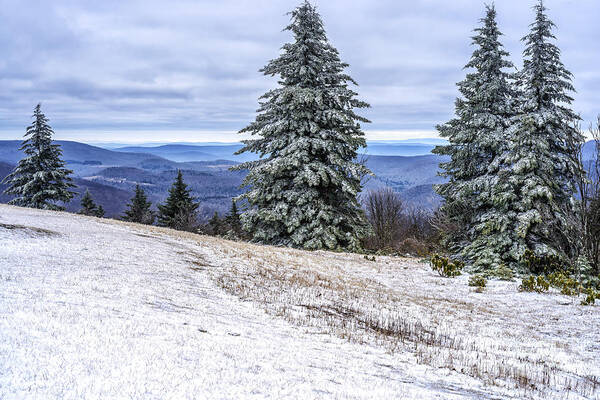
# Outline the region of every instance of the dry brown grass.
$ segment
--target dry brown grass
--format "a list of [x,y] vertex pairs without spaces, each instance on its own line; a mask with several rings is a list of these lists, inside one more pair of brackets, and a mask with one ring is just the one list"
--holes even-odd
[[[308,252],[292,249],[263,246],[153,227],[143,227],[152,235],[161,236],[166,234],[179,240],[192,241],[208,251],[191,254],[191,270],[208,272],[220,287],[239,298],[259,304],[266,312],[317,333],[327,333],[353,342],[377,344],[392,352],[410,353],[416,363],[444,368],[479,379],[486,384],[519,389],[525,398],[568,398],[570,392],[586,399],[597,395],[600,384],[597,376],[571,370],[561,363],[522,345],[523,338],[512,332],[508,324],[503,334],[506,343],[479,335],[478,330],[483,321],[511,321],[509,317],[484,299],[487,294],[474,294],[480,300],[452,298],[436,295],[436,289],[458,288],[456,280],[437,278],[432,274],[421,276],[423,267],[411,259],[379,257],[376,262],[368,262],[358,255],[318,251]],[[395,287],[380,277],[397,277],[408,280],[413,279],[415,284]],[[553,341],[550,345],[559,351],[570,352],[569,343]],[[531,323],[529,340],[542,340],[535,335],[537,326]]]
[[0,223],[0,229],[15,230],[21,231],[29,236],[61,236],[58,232],[53,231],[36,227],[25,226],[23,225],[6,224]]

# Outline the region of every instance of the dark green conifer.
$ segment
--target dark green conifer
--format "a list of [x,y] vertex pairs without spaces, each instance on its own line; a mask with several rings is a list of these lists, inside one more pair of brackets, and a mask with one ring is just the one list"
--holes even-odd
[[500,167],[499,158],[506,152],[509,121],[514,113],[512,103],[514,95],[511,76],[507,70],[513,67],[500,41],[502,35],[496,23],[496,11],[494,6],[486,6],[486,14],[471,40],[475,49],[465,68],[470,70],[463,81],[458,83],[461,96],[455,103],[455,118],[437,127],[441,137],[448,138],[448,145],[435,147],[433,153],[449,156],[449,160],[441,164],[442,175],[449,177],[449,182],[437,186],[436,190],[444,199],[443,212],[456,229],[445,240],[455,256],[459,256],[482,269],[489,269],[500,265],[512,243],[509,235],[512,221],[503,211],[501,202],[494,198],[494,192]]
[[135,194],[128,205],[128,209],[125,211],[125,215],[121,218],[126,221],[145,224],[151,224],[154,222],[155,216],[151,209],[150,210],[152,203],[148,200],[144,190],[138,185],[136,185]]
[[102,217],[104,216],[104,211],[102,206],[97,206],[94,201],[89,191],[87,188],[80,202],[81,208],[77,213],[84,215]]
[[222,225],[223,227],[223,222],[216,210],[212,218],[210,219],[208,224],[210,233],[212,235],[217,236],[221,235],[223,230]]
[[179,170],[176,179],[169,191],[169,195],[164,204],[159,204],[158,207],[159,212],[158,217],[158,225],[168,227],[175,229],[190,231],[195,230],[196,226],[197,209],[199,204],[195,202],[195,198],[190,195],[191,191],[184,182],[181,170]]
[[229,227],[229,231],[232,236],[239,238],[242,233],[242,227],[236,203],[237,202],[232,198],[232,203],[230,211],[227,217],[227,222]]
[[571,221],[575,219],[575,209],[574,186],[576,178],[582,174],[582,166],[577,157],[577,148],[583,144],[584,138],[577,128],[580,117],[572,110],[573,92],[572,75],[562,63],[560,50],[554,42],[556,38],[553,32],[555,25],[548,17],[544,3],[540,0],[534,8],[536,16],[529,33],[522,39],[526,46],[523,52],[524,64],[519,76],[520,93],[518,100],[519,112],[510,133],[508,148],[503,161],[508,166],[503,170],[505,186],[498,186],[501,196],[510,199],[506,213],[513,213],[516,217],[516,233],[520,241],[514,244],[510,252],[515,262],[522,259],[527,250],[539,257],[559,257],[565,260],[574,258],[579,250],[571,228]]

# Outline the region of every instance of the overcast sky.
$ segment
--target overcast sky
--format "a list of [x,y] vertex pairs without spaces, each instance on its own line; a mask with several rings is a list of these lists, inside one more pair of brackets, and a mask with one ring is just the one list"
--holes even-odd
[[[232,141],[240,138],[234,133],[253,119],[258,97],[275,84],[275,80],[257,72],[268,60],[276,57],[282,44],[291,39],[290,33],[282,31],[290,19],[284,14],[298,5],[299,1],[252,0],[186,1],[166,1],[0,0],[0,140],[21,138],[36,103],[41,102],[58,138],[95,142],[204,141]],[[332,44],[340,51],[342,59],[350,64],[349,73],[359,82],[359,95],[373,106],[362,113],[373,122],[364,126],[370,139],[392,139],[436,136],[434,126],[451,118],[457,90],[455,83],[464,77],[463,67],[471,53],[470,36],[484,12],[484,2],[477,0],[315,0]],[[600,0],[546,0],[550,16],[558,26],[556,33],[565,65],[575,74],[576,100],[573,108],[583,116],[586,127],[600,110]],[[516,65],[521,66],[522,38],[533,18],[532,0],[495,0],[504,44]]]

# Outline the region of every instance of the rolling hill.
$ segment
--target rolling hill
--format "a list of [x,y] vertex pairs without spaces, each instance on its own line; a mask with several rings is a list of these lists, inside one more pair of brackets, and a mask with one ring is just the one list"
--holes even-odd
[[[233,154],[244,146],[238,143],[232,144],[212,144],[208,145],[196,144],[168,144],[156,146],[129,146],[114,148],[113,150],[121,152],[146,153],[151,154],[178,162],[197,161],[231,160],[238,162],[248,161],[258,159],[257,155],[245,153],[238,155]],[[368,141],[366,149],[360,151],[373,156],[383,155],[390,156],[414,156],[430,154],[432,149],[438,144],[445,143],[443,140],[431,140],[415,141],[388,141],[384,142],[376,141]]]
[[[78,175],[82,175],[92,173],[102,168],[113,166],[137,166],[141,165],[156,166],[160,166],[164,169],[175,168],[177,163],[154,155],[146,153],[135,153],[117,152],[86,144],[72,141],[59,141],[54,142],[60,145],[63,152],[63,158],[67,163],[69,168],[73,169]],[[19,149],[21,145],[22,141],[0,141],[0,161],[12,164],[15,164],[22,158],[23,154]]]
[[0,205],[0,399],[125,398],[129,399],[196,398],[290,398],[491,400],[496,399],[592,399],[600,396],[600,366],[598,362],[600,314],[597,306],[581,306],[577,300],[554,292],[542,294],[518,292],[518,282],[490,280],[483,294],[468,286],[469,273],[453,279],[440,277],[428,264],[411,258],[377,256],[374,261],[366,261],[363,255],[270,247],[85,216]]
[[124,147],[115,149],[116,152],[143,153],[152,154],[164,158],[179,162],[196,161],[230,160],[240,162],[254,160],[258,158],[255,154],[250,154],[234,155],[235,152],[242,148],[242,144],[220,145],[212,145],[208,146],[196,145],[170,144],[153,147]]
[[[63,152],[63,156],[66,161],[73,163],[98,162],[105,166],[120,165],[118,166],[131,165],[135,165],[143,161],[150,160],[160,160],[160,157],[146,153],[136,153],[116,152],[78,142],[70,141],[63,141],[59,140],[54,142],[60,145]],[[22,157],[23,153],[18,150],[22,142],[14,140],[12,141],[0,141],[0,160],[6,162],[17,163]]]
[[371,171],[375,174],[374,178],[382,181],[393,188],[401,191],[409,187],[426,184],[433,184],[442,183],[444,180],[438,176],[438,165],[446,158],[436,155],[425,155],[412,157],[398,156],[368,156],[367,161],[367,165]]

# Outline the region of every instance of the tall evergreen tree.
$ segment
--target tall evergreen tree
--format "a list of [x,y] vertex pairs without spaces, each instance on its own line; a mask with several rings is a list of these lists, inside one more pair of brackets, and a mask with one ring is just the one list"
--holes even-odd
[[291,24],[285,29],[292,32],[295,40],[283,46],[281,55],[267,64],[261,71],[266,75],[279,76],[279,87],[262,95],[257,119],[241,131],[257,135],[257,139],[244,141],[245,145],[238,153],[253,152],[261,156],[260,160],[241,164],[234,169],[250,170],[244,182],[250,191],[239,197],[248,200],[249,207],[241,216],[244,229],[252,233],[254,240],[258,242],[312,249],[359,248],[361,239],[369,230],[365,216],[356,198],[361,189],[361,179],[368,171],[365,166],[356,162],[357,150],[366,144],[360,123],[369,121],[355,113],[354,109],[368,107],[367,103],[355,99],[358,94],[347,86],[357,83],[343,71],[348,65],[340,60],[338,52],[328,41],[321,18],[313,5],[306,1],[291,13]]
[[195,202],[195,198],[190,195],[191,191],[184,182],[181,170],[179,170],[176,179],[169,191],[169,195],[164,204],[159,204],[158,207],[159,212],[158,217],[158,225],[168,227],[175,229],[191,231],[195,229],[196,221],[196,214],[199,204]]
[[437,192],[445,198],[444,213],[459,228],[448,241],[457,256],[461,256],[481,267],[489,268],[500,263],[504,252],[511,244],[511,239],[504,234],[510,227],[510,220],[502,212],[502,206],[494,196],[496,176],[500,167],[498,158],[506,151],[506,132],[512,112],[513,91],[511,84],[511,76],[505,69],[513,67],[499,39],[501,35],[496,22],[496,11],[494,6],[486,6],[486,14],[471,40],[475,49],[465,68],[472,70],[458,85],[462,97],[457,99],[455,105],[455,118],[437,128],[441,136],[450,140],[448,145],[435,147],[433,153],[450,156],[449,161],[441,164],[442,174],[449,178],[449,182],[436,187]]
[[103,207],[96,205],[89,191],[87,188],[80,202],[81,208],[78,212],[79,214],[86,215],[90,216],[103,217],[105,213]]
[[73,172],[65,168],[65,164],[62,158],[62,151],[59,145],[52,143],[53,129],[48,125],[48,120],[41,111],[41,106],[39,103],[34,110],[32,125],[27,127],[24,141],[20,149],[25,153],[25,157],[21,159],[12,173],[3,180],[10,186],[5,190],[5,194],[16,195],[9,203],[16,205],[41,209],[62,210],[65,208],[56,204],[58,202],[68,203],[75,194],[69,190],[74,187],[69,176]]
[[131,199],[125,214],[122,219],[126,221],[151,225],[154,221],[155,217],[151,209],[152,203],[148,200],[144,190],[138,185],[136,185],[134,197]]
[[552,32],[555,26],[548,17],[542,0],[534,7],[536,15],[529,34],[525,36],[524,65],[519,75],[520,92],[519,101],[519,113],[511,130],[509,147],[504,163],[510,167],[503,171],[508,184],[501,190],[513,199],[510,211],[515,213],[517,218],[516,229],[520,242],[513,250],[513,259],[519,259],[528,248],[538,256],[557,255],[563,257],[572,257],[576,251],[570,236],[569,222],[574,212],[574,183],[582,167],[577,158],[577,146],[584,140],[576,125],[579,118],[571,109],[573,87],[571,81],[573,77],[560,60],[560,50],[552,41],[556,39]]

